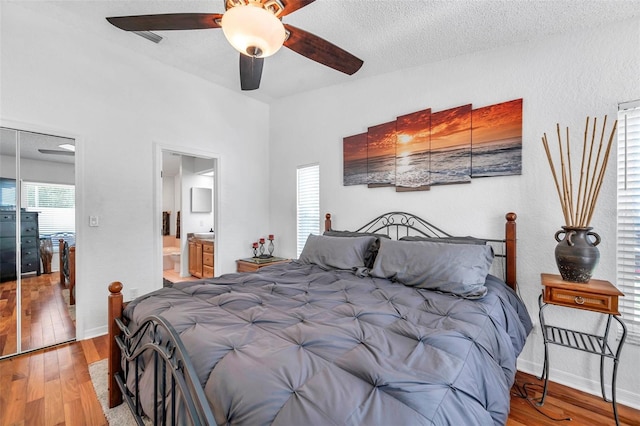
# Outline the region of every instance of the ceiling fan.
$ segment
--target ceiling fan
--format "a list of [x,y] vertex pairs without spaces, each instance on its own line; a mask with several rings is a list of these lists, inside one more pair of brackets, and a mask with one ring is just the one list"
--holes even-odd
[[49,149],[41,148],[37,150],[43,154],[54,155],[71,156],[75,156],[75,145],[68,143],[64,143],[57,146],[62,149]]
[[224,35],[233,47],[240,52],[240,77],[242,90],[254,90],[259,88],[262,72],[264,58],[272,55],[284,46],[314,61],[349,75],[353,74],[361,68],[363,61],[348,52],[313,34],[287,24],[282,24],[281,18],[311,3],[316,0],[225,0],[225,13],[182,13],[113,17],[105,18],[114,26],[127,31],[154,31],[204,29],[222,28]]
[[41,149],[38,149],[39,152],[43,154],[56,155],[70,156],[74,156],[76,152],[64,150]]

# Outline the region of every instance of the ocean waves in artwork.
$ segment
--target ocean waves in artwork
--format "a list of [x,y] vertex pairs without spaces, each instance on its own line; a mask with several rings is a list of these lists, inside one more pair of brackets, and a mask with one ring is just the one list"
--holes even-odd
[[519,136],[518,138],[507,139],[490,143],[477,145],[473,145],[472,152],[472,165],[471,174],[473,178],[513,175],[520,175],[522,172],[522,140]]

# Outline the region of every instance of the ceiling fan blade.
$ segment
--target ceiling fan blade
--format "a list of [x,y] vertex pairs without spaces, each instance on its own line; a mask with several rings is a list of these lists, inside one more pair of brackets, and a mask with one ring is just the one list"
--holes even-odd
[[259,88],[262,73],[264,58],[259,58],[246,55],[240,53],[240,70],[241,90],[254,90]]
[[290,49],[306,57],[329,67],[347,74],[351,75],[358,71],[363,64],[363,61],[348,52],[321,38],[313,34],[287,24],[285,24],[285,29],[289,32],[289,37],[285,40],[284,45]]
[[59,155],[68,156],[74,156],[76,152],[64,150],[39,149],[38,150],[39,152],[43,154]]
[[284,16],[289,14],[301,8],[306,6],[315,1],[316,0],[283,0],[284,9],[280,16]]
[[172,14],[164,14],[112,17],[106,18],[111,24],[123,30],[130,31],[151,31],[174,30],[208,29],[213,28],[220,28],[219,20],[222,18],[222,14],[194,13],[176,13]]

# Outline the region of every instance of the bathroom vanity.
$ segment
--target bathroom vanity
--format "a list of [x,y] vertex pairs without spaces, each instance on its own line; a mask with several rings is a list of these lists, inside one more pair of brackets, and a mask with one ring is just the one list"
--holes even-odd
[[189,273],[193,276],[200,278],[212,278],[214,275],[214,239],[202,239],[194,236],[189,238],[189,248],[188,252],[189,260]]

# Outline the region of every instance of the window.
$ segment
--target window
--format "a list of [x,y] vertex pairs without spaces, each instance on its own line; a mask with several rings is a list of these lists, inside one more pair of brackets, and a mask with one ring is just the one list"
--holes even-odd
[[57,233],[75,233],[75,187],[72,185],[54,184],[33,182],[22,182],[22,206],[29,211],[39,211],[39,232],[41,236],[47,236]]
[[15,209],[16,203],[16,181],[13,179],[4,178],[0,178],[0,209]]
[[309,234],[320,234],[320,228],[319,188],[319,164],[307,166],[302,166],[297,169],[297,256],[299,257],[305,244]]
[[628,337],[629,341],[640,344],[640,100],[619,105],[618,120],[618,152],[617,173],[618,177],[617,210],[617,286],[626,296],[619,299],[619,307],[629,331]]

